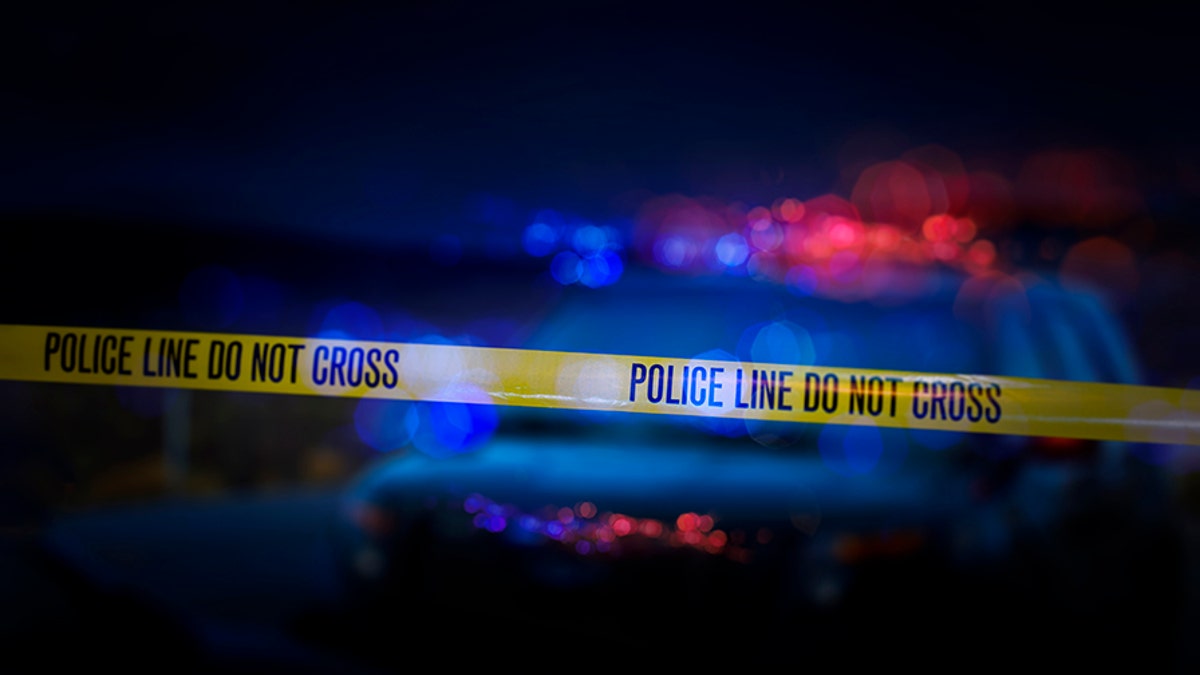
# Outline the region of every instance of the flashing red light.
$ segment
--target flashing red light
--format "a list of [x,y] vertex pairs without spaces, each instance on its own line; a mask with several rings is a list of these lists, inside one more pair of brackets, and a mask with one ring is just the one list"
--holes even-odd
[[966,260],[969,268],[974,272],[983,270],[991,266],[996,258],[996,250],[994,244],[987,240],[977,240],[968,249],[966,255]]
[[927,240],[934,242],[938,242],[947,241],[953,238],[955,234],[956,224],[954,218],[945,214],[938,214],[929,217],[925,220],[922,226],[922,233]]
[[860,245],[863,239],[863,229],[862,225],[856,222],[843,219],[836,219],[830,227],[828,235],[830,243],[837,248],[848,248]]
[[656,538],[662,535],[664,530],[662,523],[653,519],[646,519],[641,521],[640,528],[641,533],[645,536],[653,538]]
[[871,244],[876,248],[882,251],[889,251],[897,247],[902,240],[902,236],[899,230],[893,226],[885,225],[875,227],[871,230],[870,235]]
[[677,529],[683,532],[689,532],[695,530],[699,524],[699,519],[697,514],[689,512],[680,515],[677,519],[676,523]]
[[630,534],[634,530],[635,525],[629,518],[622,516],[615,516],[612,521],[611,526],[613,533],[618,536],[625,536]]
[[789,198],[781,201],[778,207],[779,219],[789,223],[796,223],[803,219],[806,210],[804,204],[798,200]]

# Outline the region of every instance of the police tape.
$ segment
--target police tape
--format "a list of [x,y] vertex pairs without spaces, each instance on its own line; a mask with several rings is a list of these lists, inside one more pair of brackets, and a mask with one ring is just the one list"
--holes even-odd
[[563,409],[688,415],[803,423],[854,425],[1082,439],[1200,445],[1200,391],[1139,386],[976,375],[922,373],[813,366],[409,343],[231,334],[12,325],[0,325],[0,380],[427,401]]

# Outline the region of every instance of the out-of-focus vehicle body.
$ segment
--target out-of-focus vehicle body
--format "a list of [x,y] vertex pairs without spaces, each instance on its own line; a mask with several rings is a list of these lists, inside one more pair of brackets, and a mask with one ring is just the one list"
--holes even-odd
[[[738,635],[758,657],[803,648],[812,656],[841,654],[861,640],[898,647],[919,628],[985,644],[1006,630],[1005,609],[1019,608],[1032,632],[1021,644],[1070,642],[1081,624],[1037,633],[1061,621],[1094,621],[1097,627],[1127,611],[1168,611],[1173,571],[1153,567],[1170,558],[1163,476],[1122,444],[924,431],[511,408],[503,410],[497,434],[470,451],[434,456],[406,447],[380,461],[347,492],[339,543],[344,567],[370,616],[423,612],[432,635],[454,621],[479,637],[543,636],[542,629],[612,637],[653,651],[675,650],[681,658],[705,654],[705,636]],[[1042,285],[973,297],[957,277],[932,277],[922,296],[847,303],[804,296],[745,280],[705,280],[631,275],[619,285],[567,295],[528,348],[1133,383],[1138,373],[1117,324],[1094,297]],[[688,635],[683,645],[662,639]]]

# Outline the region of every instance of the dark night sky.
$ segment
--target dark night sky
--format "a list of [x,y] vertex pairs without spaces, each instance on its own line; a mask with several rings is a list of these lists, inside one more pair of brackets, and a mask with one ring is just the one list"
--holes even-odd
[[[866,132],[946,145],[971,158],[1056,146],[1106,146],[1132,155],[1152,174],[1172,171],[1195,154],[1195,65],[1191,17],[1139,6],[1137,15],[1092,6],[1079,11],[969,3],[884,8],[866,4],[780,9],[740,2],[717,8],[646,3],[483,4],[424,2],[393,8],[319,3],[183,10],[154,5],[111,9],[42,5],[4,22],[0,206],[7,214],[43,211],[145,217],[167,223],[229,228],[257,227],[371,241],[412,241],[440,231],[481,232],[480,204],[498,196],[516,222],[531,208],[554,207],[602,216],[614,211],[613,199],[631,190],[676,191],[761,202],[786,194],[811,196],[834,187],[842,146]],[[905,149],[879,142],[879,154]]]

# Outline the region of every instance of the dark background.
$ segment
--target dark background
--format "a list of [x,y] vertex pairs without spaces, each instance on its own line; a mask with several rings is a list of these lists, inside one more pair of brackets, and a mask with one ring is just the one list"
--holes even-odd
[[4,21],[4,204],[7,209],[140,216],[171,223],[384,243],[413,243],[448,228],[475,237],[488,217],[479,203],[491,197],[509,204],[489,220],[521,219],[529,208],[572,208],[599,218],[630,190],[710,195],[762,203],[786,194],[814,195],[836,187],[846,164],[870,154],[883,159],[909,147],[935,142],[999,164],[1048,147],[1106,147],[1133,157],[1154,207],[1182,212],[1196,196],[1192,16],[1169,7],[1067,9],[1040,5],[905,4],[719,5],[584,2],[495,5],[450,2],[359,5],[251,3],[234,11],[137,5],[105,10],[50,3],[19,8]]

